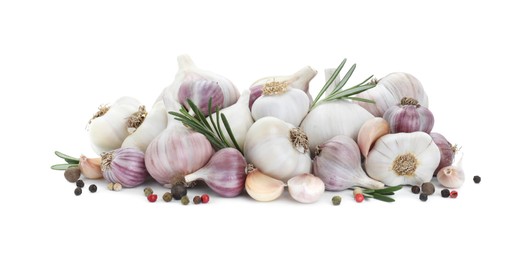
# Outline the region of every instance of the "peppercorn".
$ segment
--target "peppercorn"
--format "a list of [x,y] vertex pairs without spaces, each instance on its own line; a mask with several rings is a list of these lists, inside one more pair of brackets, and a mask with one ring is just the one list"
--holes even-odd
[[199,196],[194,196],[193,201],[194,204],[200,204],[201,202],[201,197]]
[[429,196],[430,195],[434,194],[435,190],[435,189],[434,185],[430,182],[426,182],[424,183],[423,183],[421,188],[423,193]]
[[188,196],[185,195],[181,197],[181,204],[186,205],[188,205],[190,201],[189,200]]
[[67,181],[73,183],[77,181],[80,178],[81,172],[79,167],[70,167],[64,172],[64,176]]
[[477,175],[473,177],[473,181],[477,184],[479,184],[481,181],[481,177]]
[[74,193],[77,197],[78,196],[82,194],[82,189],[80,187],[76,187],[74,191]]
[[122,185],[119,183],[114,183],[113,186],[113,190],[116,191],[121,191],[122,189]]
[[450,198],[457,198],[458,196],[458,192],[456,191],[451,191],[450,196]]
[[148,201],[152,203],[157,201],[158,196],[155,194],[149,194],[151,195],[147,196]]
[[166,202],[168,202],[172,201],[172,196],[171,192],[165,192],[163,196],[163,200]]
[[151,195],[153,192],[153,191],[151,187],[148,187],[144,188],[144,195],[147,196]]
[[77,180],[76,182],[76,186],[80,188],[83,188],[84,186],[85,185],[83,180]]
[[114,188],[114,183],[111,182],[107,184],[107,188],[110,190],[113,190]]
[[208,194],[203,194],[201,197],[201,202],[204,203],[204,204],[209,202],[210,198]]
[[419,186],[415,185],[411,188],[412,193],[417,194],[419,194],[421,190]]
[[354,197],[356,202],[360,203],[363,202],[364,198],[364,195],[360,193],[356,194]]
[[424,193],[421,193],[419,197],[420,200],[424,202],[427,201],[428,197],[428,195]]
[[341,201],[341,197],[339,196],[333,196],[332,198],[332,202],[334,206],[340,205]]
[[448,198],[450,195],[450,191],[447,189],[443,189],[441,192],[441,196],[444,198]]
[[97,186],[95,184],[91,184],[89,187],[89,191],[92,193],[95,193],[97,190]]
[[187,188],[182,184],[177,184],[172,187],[171,192],[174,199],[179,200],[184,196],[188,195],[187,194]]

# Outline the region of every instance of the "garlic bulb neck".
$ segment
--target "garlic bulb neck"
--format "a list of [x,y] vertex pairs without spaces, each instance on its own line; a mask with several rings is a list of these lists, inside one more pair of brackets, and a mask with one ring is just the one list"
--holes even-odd
[[110,165],[113,159],[113,152],[103,152],[101,155],[101,170],[104,171],[105,171],[110,168]]
[[403,106],[404,105],[408,105],[419,106],[419,102],[415,99],[410,97],[403,97],[400,104]]
[[298,151],[302,153],[306,153],[309,149],[308,142],[308,138],[306,134],[299,128],[292,128],[290,131],[290,140],[294,148],[298,150]]
[[271,82],[265,83],[265,84],[262,90],[262,94],[266,96],[275,95],[279,95],[285,93],[286,90],[288,86],[285,81],[281,82],[273,81]]
[[184,69],[186,69],[191,68],[196,66],[192,60],[189,55],[184,54],[177,57],[177,60],[179,68]]
[[105,105],[100,105],[98,108],[98,110],[89,121],[88,125],[89,124],[95,119],[100,117],[104,115],[109,111],[110,107],[111,106]]
[[414,154],[410,153],[406,153],[406,154],[399,155],[395,158],[393,162],[392,169],[397,175],[402,176],[412,176],[414,175],[417,168],[418,161]]
[[133,129],[132,132],[140,126],[144,121],[147,115],[147,112],[144,105],[141,105],[138,110],[138,111],[133,114],[128,118],[127,123],[127,127],[129,128],[129,132],[131,132],[130,128],[131,129]]

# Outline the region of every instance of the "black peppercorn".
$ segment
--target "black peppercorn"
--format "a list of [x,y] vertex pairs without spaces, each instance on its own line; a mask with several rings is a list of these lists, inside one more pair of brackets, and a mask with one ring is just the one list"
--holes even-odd
[[78,196],[82,194],[82,189],[80,187],[76,187],[78,188],[75,188],[74,193],[77,197]]
[[427,195],[431,195],[434,194],[435,190],[435,189],[434,185],[430,182],[427,182],[422,184],[422,192]]
[[186,196],[182,196],[181,199],[181,204],[186,205],[188,205],[190,201],[189,202],[189,198],[185,195]]
[[473,177],[473,181],[477,184],[481,182],[481,177],[477,175]]
[[76,182],[76,186],[80,188],[83,188],[84,186],[85,185],[83,180],[77,180]]
[[419,186],[415,185],[411,188],[412,193],[417,194],[419,194],[421,190]]
[[194,204],[200,204],[201,202],[201,196],[194,196],[193,201]]
[[95,184],[91,184],[89,187],[89,191],[92,193],[95,193],[97,190],[97,186]]
[[441,190],[441,196],[444,198],[448,198],[450,195],[450,191],[448,189],[445,189]]
[[64,171],[64,176],[67,181],[73,183],[77,181],[80,178],[81,172],[79,167],[71,167]]
[[182,184],[177,184],[172,187],[171,192],[174,199],[178,200],[182,199],[182,197],[187,195],[187,188]]
[[421,193],[419,197],[420,200],[424,202],[427,201],[428,197],[428,195],[423,193]]

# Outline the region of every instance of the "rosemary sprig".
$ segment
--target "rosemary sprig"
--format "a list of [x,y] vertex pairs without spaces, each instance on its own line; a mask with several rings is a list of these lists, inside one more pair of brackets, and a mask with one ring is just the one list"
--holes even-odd
[[393,195],[394,195],[396,190],[397,191],[399,190],[403,187],[401,185],[399,186],[394,186],[381,189],[366,189],[362,191],[363,194],[365,198],[373,198],[381,201],[388,202],[392,202],[396,201],[392,198],[388,196]]
[[[232,147],[238,150],[243,154],[242,150],[236,141],[228,121],[224,114],[219,112],[218,107],[215,107],[215,117],[212,112],[212,100],[210,97],[208,104],[209,119],[207,118],[191,100],[187,100],[188,104],[195,116],[191,115],[183,106],[178,112],[174,111],[170,111],[169,114],[173,115],[175,119],[183,123],[184,125],[205,136],[217,150],[228,147]],[[223,125],[233,145],[230,144],[224,134],[221,127]]]
[[323,95],[333,83],[341,71],[345,64],[347,60],[345,58],[330,77],[313,101],[310,109],[314,108],[321,103],[341,99],[349,99],[363,102],[374,103],[374,101],[366,99],[354,97],[353,96],[376,86],[377,85],[369,81],[373,76],[369,77],[360,83],[352,87],[343,90],[343,88],[350,78],[355,70],[356,64],[351,67],[340,82],[336,86],[327,96],[321,99]]
[[65,154],[58,151],[55,151],[55,155],[56,155],[60,158],[64,159],[66,163],[60,164],[56,164],[51,166],[51,169],[56,170],[65,170],[71,167],[75,167],[79,165],[80,161],[80,159]]

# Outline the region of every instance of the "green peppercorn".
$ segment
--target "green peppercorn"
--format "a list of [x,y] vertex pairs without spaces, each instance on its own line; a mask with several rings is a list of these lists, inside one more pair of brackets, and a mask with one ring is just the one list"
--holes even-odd
[[477,175],[473,177],[474,184],[475,182],[477,184],[481,182],[481,177]]
[[64,176],[67,181],[73,183],[77,181],[80,178],[81,172],[79,167],[70,167],[64,172]]
[[89,191],[92,193],[95,193],[97,190],[97,186],[95,184],[91,184],[89,187]]
[[144,188],[144,195],[147,197],[152,194],[153,194],[153,189],[151,187],[148,187]]
[[417,194],[419,194],[421,190],[419,186],[415,185],[411,188],[412,193]]
[[200,204],[201,202],[201,196],[194,196],[193,201],[194,204]]
[[78,196],[82,194],[82,189],[80,187],[76,187],[74,191],[74,193],[77,197]]
[[76,186],[80,188],[83,188],[84,186],[85,185],[83,180],[77,180],[76,182]]
[[427,195],[431,195],[434,194],[435,190],[435,189],[434,185],[430,182],[425,182],[427,183],[423,183],[421,189],[422,187],[422,192]]
[[427,201],[428,197],[428,195],[424,193],[421,193],[419,197],[420,200],[424,202]]
[[441,190],[441,196],[444,198],[448,198],[450,196],[450,192],[449,189],[445,189]]
[[178,200],[182,199],[182,197],[187,195],[187,188],[182,184],[177,184],[172,187],[171,192],[174,199]]
[[341,197],[339,196],[333,196],[332,198],[332,202],[334,206],[340,205],[341,201]]
[[186,205],[188,205],[190,201],[189,202],[189,198],[185,195],[181,197],[181,204]]
[[165,192],[163,196],[163,200],[166,202],[168,202],[172,201],[173,198],[171,192]]

